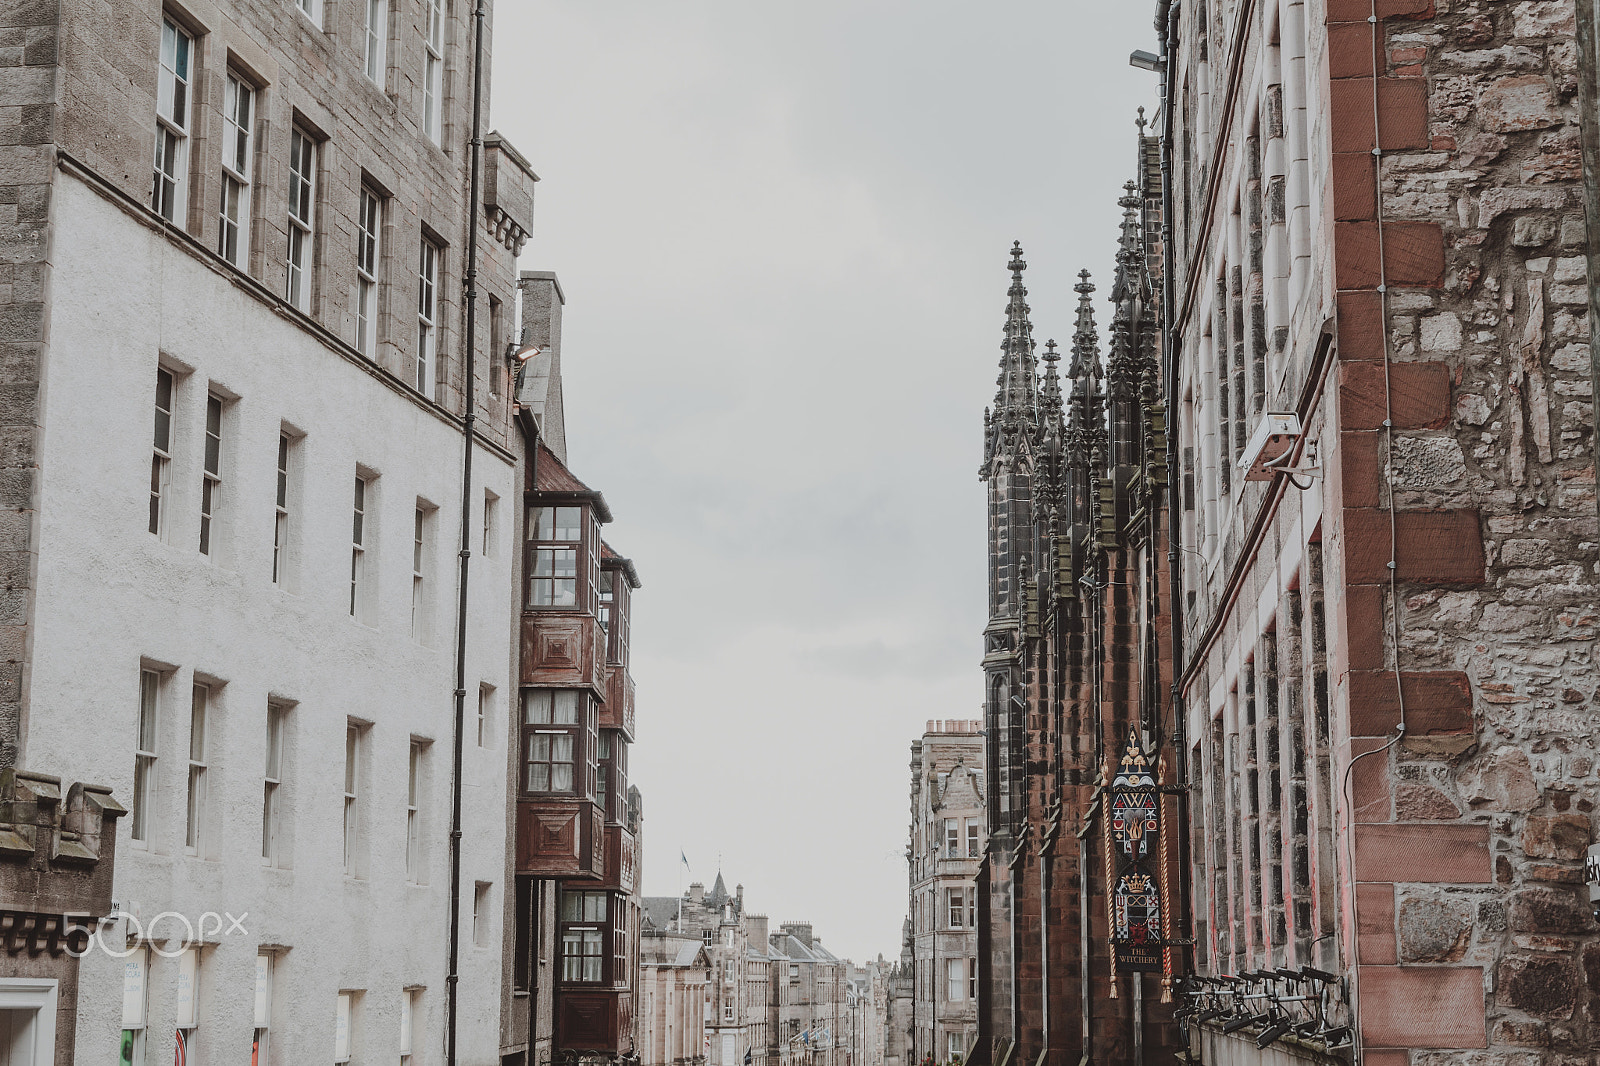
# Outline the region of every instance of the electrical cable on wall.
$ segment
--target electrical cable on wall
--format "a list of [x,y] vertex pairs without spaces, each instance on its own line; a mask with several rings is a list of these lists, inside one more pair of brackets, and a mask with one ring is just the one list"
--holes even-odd
[[[1379,100],[1378,56],[1382,33],[1374,0],[1370,0],[1368,23],[1371,31],[1371,53],[1373,60],[1371,79],[1373,140],[1376,241],[1380,330],[1383,362],[1385,408],[1382,477],[1389,490],[1390,558],[1387,562],[1391,617],[1389,629],[1394,651],[1393,672],[1395,680],[1398,717],[1394,735],[1382,746],[1354,756],[1347,765],[1342,788],[1350,821],[1346,844],[1352,886],[1356,880],[1354,839],[1355,825],[1351,784],[1354,767],[1361,758],[1390,751],[1406,733],[1406,710],[1400,661],[1400,602],[1398,598],[1396,506],[1394,496],[1392,461],[1394,434],[1391,380],[1391,360],[1388,318],[1387,283],[1383,222],[1382,157]],[[1357,1013],[1359,1006],[1359,957],[1349,966],[1352,974],[1352,1016]],[[1351,1024],[1357,1064],[1365,1062],[1360,1025]],[[1352,889],[1351,902],[1353,924],[1359,929],[1358,901]],[[1359,955],[1359,942],[1351,944],[1352,954]]]

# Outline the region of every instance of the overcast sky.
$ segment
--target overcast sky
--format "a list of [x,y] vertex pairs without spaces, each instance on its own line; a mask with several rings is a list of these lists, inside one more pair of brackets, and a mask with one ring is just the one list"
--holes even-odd
[[606,540],[636,561],[644,586],[635,599],[633,643],[639,730],[630,770],[644,797],[644,892],[676,895],[684,852],[696,879],[744,883],[748,908],[779,921],[810,920],[830,950],[856,958],[897,957],[906,907],[909,746],[930,719],[979,717],[985,570],[984,493],[978,478],[982,412],[994,395],[1012,240],[1023,241],[1036,339],[1070,340],[1076,270],[1094,271],[1100,322],[1120,211],[1114,202],[1134,166],[1136,107],[1154,108],[1156,76],[1127,66],[1130,49],[1154,49],[1153,0],[957,3],[950,0],[500,0],[496,12],[492,121],[540,173],[535,233],[521,266],[558,271],[567,299],[563,348],[569,451],[574,473],[605,494],[616,516]]

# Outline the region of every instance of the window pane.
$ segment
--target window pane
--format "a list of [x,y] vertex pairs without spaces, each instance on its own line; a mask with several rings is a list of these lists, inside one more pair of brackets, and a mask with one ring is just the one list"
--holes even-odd
[[526,724],[551,724],[551,693],[547,690],[526,690],[523,695],[524,703],[524,720]]
[[553,722],[557,724],[578,724],[578,705],[579,693],[575,690],[557,690],[552,693],[554,700],[554,715]]
[[555,529],[553,539],[559,541],[581,541],[581,529],[582,509],[578,507],[559,507],[555,509]]
[[551,780],[549,791],[556,792],[571,792],[573,787],[573,769],[570,763],[566,764],[556,764],[550,768]]
[[543,792],[550,791],[550,767],[544,763],[530,762],[527,766],[525,789],[530,792]]
[[[584,894],[584,919],[588,921],[603,922],[606,918],[607,906],[607,898],[604,893],[590,892]],[[598,945],[598,934],[595,934],[597,947]]]
[[[581,921],[583,912],[581,894],[576,892],[567,892],[562,894],[561,920],[565,922]],[[569,938],[573,935],[569,933]]]

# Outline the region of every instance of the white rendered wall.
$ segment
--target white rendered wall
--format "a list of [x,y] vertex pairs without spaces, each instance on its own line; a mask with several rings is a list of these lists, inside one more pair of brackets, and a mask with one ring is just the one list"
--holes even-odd
[[[443,1061],[454,639],[461,443],[459,429],[389,388],[69,176],[58,178],[49,358],[45,369],[38,582],[30,713],[24,760],[29,769],[107,785],[131,808],[140,661],[168,664],[152,842],[131,842],[132,818],[120,819],[114,896],[146,920],[160,912],[241,914],[247,934],[215,935],[203,954],[196,1062],[248,1062],[257,947],[278,945],[270,1062],[331,1062],[337,991],[364,988],[354,1025],[355,1062],[398,1062],[401,989],[423,985],[413,1063]],[[467,681],[459,1050],[461,1063],[497,1062],[502,894],[506,830],[505,707],[511,683],[514,467],[483,449],[474,456],[474,532]],[[195,670],[223,683],[213,690],[208,856],[184,854],[189,695]],[[174,417],[173,503],[166,542],[146,531],[157,353],[193,369],[179,384]],[[122,964],[97,952],[83,959],[77,1039],[81,1062],[116,1062],[121,1022]],[[267,699],[290,700],[283,808],[285,869],[266,869],[259,854]],[[212,383],[237,396],[223,424],[224,505],[212,558],[197,553],[205,394]],[[282,422],[303,431],[292,541],[299,550],[293,590],[271,584],[277,440]],[[343,756],[347,716],[367,721],[364,796],[367,877],[351,880],[342,871]],[[370,626],[348,612],[353,481],[358,463],[380,474],[368,506],[377,583]],[[410,637],[413,508],[419,496],[438,506],[430,549],[431,637],[423,644]],[[407,750],[413,737],[432,741],[423,787],[425,886],[405,883]],[[172,1062],[177,959],[152,960],[146,1063]],[[488,748],[476,747],[476,693],[485,681],[498,691]],[[483,488],[500,497],[497,544],[489,559],[480,555]],[[473,882],[492,882],[483,944],[472,943]]]

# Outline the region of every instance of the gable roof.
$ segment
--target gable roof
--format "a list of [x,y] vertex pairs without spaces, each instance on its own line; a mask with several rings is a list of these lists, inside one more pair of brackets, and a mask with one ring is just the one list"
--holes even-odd
[[570,472],[563,461],[541,441],[537,445],[535,461],[535,491],[543,493],[569,494],[583,496],[593,501],[600,522],[612,522],[612,515],[601,493],[590,488]]

